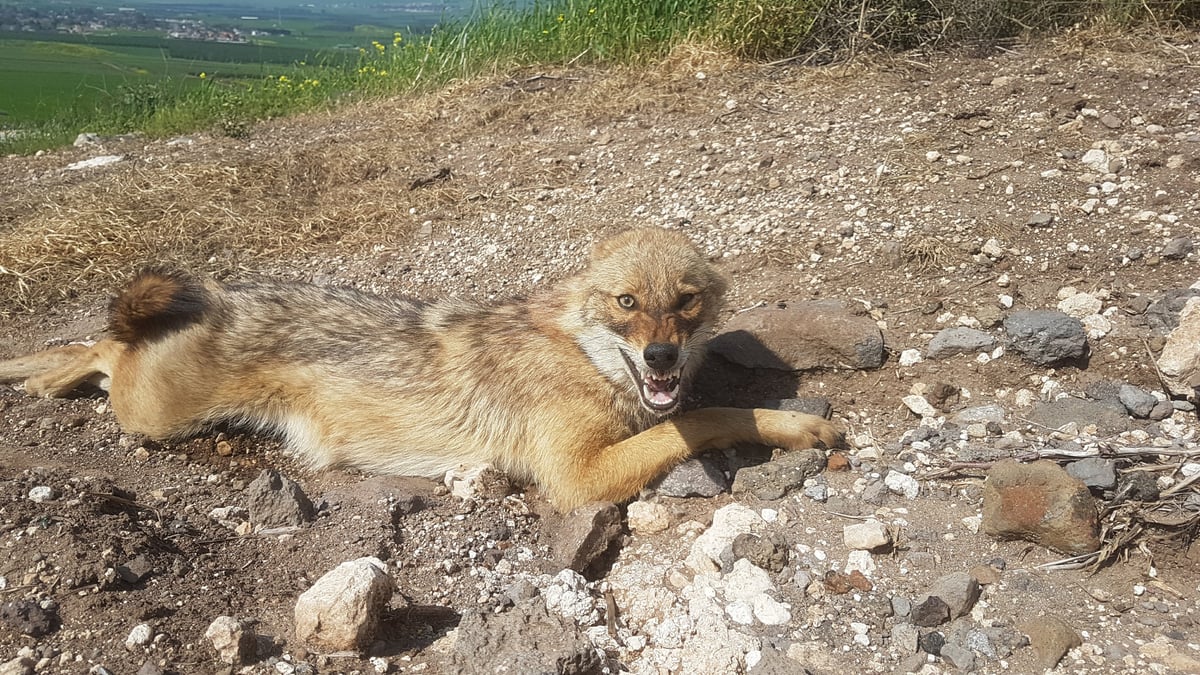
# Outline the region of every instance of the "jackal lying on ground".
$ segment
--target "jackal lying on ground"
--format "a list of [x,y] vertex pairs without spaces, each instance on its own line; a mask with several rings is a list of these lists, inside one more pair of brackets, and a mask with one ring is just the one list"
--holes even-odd
[[536,480],[558,509],[567,510],[591,500],[624,500],[676,463],[701,450],[752,442],[792,449],[839,443],[840,436],[828,421],[810,414],[757,409],[705,408],[675,414],[701,359],[719,311],[727,280],[681,233],[639,228],[598,244],[585,271],[526,298],[490,307],[449,300],[428,304],[337,288],[291,283],[219,284],[172,272],[148,270],[135,277],[111,305],[110,337],[92,346],[72,345],[0,363],[0,381],[21,381],[32,396],[64,396],[87,381],[109,387],[113,409],[123,429],[161,439],[191,436],[218,422],[278,432],[298,454],[317,465],[341,465],[377,473],[438,477],[462,464],[491,463],[515,478]]

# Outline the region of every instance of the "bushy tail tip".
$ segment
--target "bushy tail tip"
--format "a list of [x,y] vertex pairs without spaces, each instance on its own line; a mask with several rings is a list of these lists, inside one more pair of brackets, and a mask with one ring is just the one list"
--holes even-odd
[[117,341],[131,345],[135,345],[179,330],[201,319],[208,306],[208,293],[201,282],[179,271],[158,269],[148,269],[139,273],[111,303],[109,330]]

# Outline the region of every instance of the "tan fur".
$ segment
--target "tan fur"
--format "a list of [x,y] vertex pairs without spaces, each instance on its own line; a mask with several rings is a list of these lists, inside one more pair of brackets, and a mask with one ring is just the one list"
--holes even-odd
[[[535,480],[564,511],[590,500],[626,500],[667,468],[701,450],[754,442],[793,449],[840,442],[840,436],[826,419],[792,412],[712,408],[676,413],[718,315],[726,280],[682,235],[652,228],[628,232],[597,245],[587,269],[556,287],[507,304],[483,306],[447,301],[428,305],[337,288],[279,283],[244,285],[202,284],[181,275],[151,271],[138,276],[113,304],[112,331],[117,336],[86,350],[42,352],[45,368],[31,373],[31,357],[0,363],[0,379],[25,376],[29,394],[62,397],[84,382],[108,375],[112,405],[124,429],[158,438],[183,438],[222,421],[281,433],[299,454],[317,465],[346,465],[371,472],[438,477],[461,464],[491,463],[516,477]],[[646,364],[651,343],[679,356],[670,368],[656,369]]]

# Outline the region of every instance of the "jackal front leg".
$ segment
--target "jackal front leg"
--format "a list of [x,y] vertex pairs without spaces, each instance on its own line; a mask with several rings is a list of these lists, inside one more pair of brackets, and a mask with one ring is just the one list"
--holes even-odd
[[827,420],[810,414],[762,409],[706,408],[688,412],[659,424],[630,438],[602,449],[574,468],[573,475],[563,481],[555,481],[551,496],[560,507],[568,509],[588,501],[600,500],[619,501],[632,497],[650,481],[675,464],[703,450],[727,448],[739,444],[757,444],[793,449],[816,447],[834,447],[842,444],[842,434]]

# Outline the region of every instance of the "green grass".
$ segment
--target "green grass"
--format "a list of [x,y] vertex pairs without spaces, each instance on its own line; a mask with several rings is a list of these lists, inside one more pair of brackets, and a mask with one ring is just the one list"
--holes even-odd
[[[213,51],[213,45],[161,44],[148,35],[132,41],[118,37],[56,47],[0,45],[0,91],[11,91],[9,119],[32,120],[19,125],[28,135],[0,140],[0,152],[24,152],[66,141],[76,132],[173,134],[205,128],[240,135],[256,120],[328,106],[348,95],[375,96],[426,90],[458,79],[535,64],[634,63],[657,59],[683,41],[701,41],[750,59],[776,59],[808,51],[853,52],[863,47],[901,49],[943,40],[996,40],[1037,30],[1050,31],[1082,22],[1195,21],[1194,0],[998,0],[981,3],[976,0],[692,0],[542,0],[517,10],[503,5],[477,9],[471,15],[418,36],[394,33],[352,52],[270,51],[312,42],[313,46],[345,43],[349,36],[313,21],[290,36],[270,39],[279,45],[227,45]],[[55,101],[47,92],[67,84],[74,95],[69,106]],[[290,52],[294,62],[265,67],[264,60],[284,61]],[[375,35],[380,28],[362,25],[360,35]],[[88,68],[77,68],[80,58],[88,61]]]
[[[246,77],[263,77],[271,72],[262,64],[220,63],[171,57],[159,49],[148,47],[99,46],[52,42],[0,40],[0,90],[5,92],[3,112],[7,118],[21,122],[51,119],[72,107],[85,110],[89,107],[100,106],[123,86],[175,79],[181,85],[200,72],[207,71],[215,76]],[[291,70],[291,65],[280,69]]]

